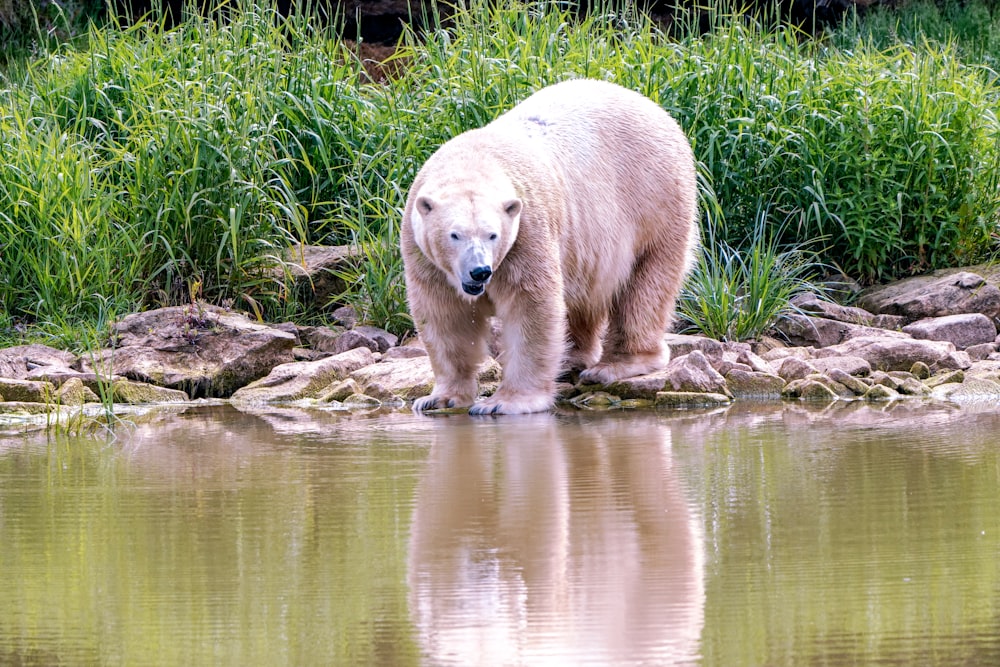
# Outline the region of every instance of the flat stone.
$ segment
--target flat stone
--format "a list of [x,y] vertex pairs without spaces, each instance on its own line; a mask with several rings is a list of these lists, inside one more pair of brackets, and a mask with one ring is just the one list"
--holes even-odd
[[327,246],[298,244],[285,250],[282,264],[273,268],[273,276],[277,279],[283,281],[287,274],[292,280],[292,288],[306,301],[324,307],[332,304],[337,306],[336,299],[347,291],[348,286],[340,275],[343,270],[359,265],[363,260],[363,251],[353,246]]
[[952,370],[936,374],[924,380],[925,385],[933,389],[941,385],[953,383],[960,383],[964,381],[966,376],[964,370]]
[[898,332],[892,331],[835,320],[792,313],[782,317],[775,325],[775,329],[783,334],[794,345],[824,348],[839,344],[849,340],[862,337],[885,336],[903,336]]
[[72,367],[78,360],[77,356],[71,353],[44,345],[38,344],[31,344],[0,349],[0,378],[29,379],[29,373],[47,367],[65,369]]
[[868,361],[860,357],[852,356],[838,356],[818,358],[814,359],[810,362],[815,369],[821,373],[829,375],[834,370],[838,370],[853,376],[867,376],[872,370],[871,365]]
[[669,349],[671,360],[687,355],[693,351],[698,350],[708,358],[714,360],[722,358],[724,347],[722,343],[713,339],[703,336],[666,333],[662,339],[665,346]]
[[715,393],[682,392],[674,391],[667,392],[659,392],[654,402],[655,407],[661,408],[668,407],[684,408],[697,407],[704,407],[728,404],[732,402],[731,398],[726,395]]
[[902,331],[918,339],[922,339],[951,342],[958,349],[965,349],[971,346],[992,343],[997,336],[997,330],[990,318],[980,313],[969,313],[922,319],[903,327]]
[[754,371],[746,371],[739,369],[732,369],[725,376],[727,386],[731,394],[737,398],[762,399],[779,399],[786,382],[781,377],[773,374]]
[[786,357],[778,367],[778,375],[786,382],[803,379],[809,375],[819,371],[811,362],[795,357]]
[[[714,393],[728,395],[725,379],[711,364],[707,356],[699,350],[694,350],[689,353],[671,361],[665,370],[667,378],[667,384],[674,392],[703,393]],[[644,396],[634,396],[639,399]]]
[[54,385],[48,382],[15,379],[9,378],[0,378],[0,395],[4,396],[7,401],[30,403],[51,403],[56,401]]
[[643,399],[654,400],[657,394],[667,389],[670,375],[666,369],[648,374],[627,378],[607,384],[605,388],[607,392],[623,398],[634,399]]
[[864,396],[864,399],[868,401],[890,401],[897,400],[901,397],[898,392],[891,388],[880,384],[876,384],[871,386]]
[[825,383],[811,378],[795,379],[787,384],[782,393],[782,398],[797,399],[808,401],[833,402],[839,398],[837,393]]
[[877,286],[864,290],[859,296],[857,305],[871,312],[902,316],[911,321],[932,317],[971,313],[980,313],[992,319],[1000,315],[1000,289],[986,281],[983,276],[968,270],[943,270],[926,275],[909,278],[886,285]]
[[126,379],[114,380],[111,386],[112,397],[114,403],[137,404],[160,403],[176,403],[189,401],[190,397],[184,391],[172,389]]
[[977,344],[966,347],[965,350],[973,361],[979,361],[989,359],[991,355],[998,351],[998,345],[994,342],[989,342],[987,343]]
[[867,360],[873,369],[890,370],[908,370],[917,361],[925,363],[930,369],[967,368],[971,363],[969,355],[962,351],[957,351],[953,344],[942,341],[919,340],[908,338],[871,337],[853,339],[844,343],[815,351],[816,358],[839,356],[855,356]]
[[61,384],[55,392],[56,398],[61,405],[77,406],[89,403],[100,402],[100,398],[91,390],[78,378],[71,378]]
[[286,402],[307,398],[313,398],[321,391],[335,382],[345,379],[356,370],[374,363],[374,356],[368,348],[358,348],[313,362],[294,362],[278,365],[266,376],[249,384],[235,392],[232,397],[233,402],[256,403]]
[[803,314],[816,316],[841,322],[871,327],[875,315],[863,308],[844,306],[822,298],[813,293],[806,293],[795,296],[790,303]]
[[964,402],[987,401],[991,402],[1000,401],[1000,384],[988,379],[973,377],[966,377],[963,382],[942,384],[934,388],[931,393],[932,398],[958,402]]
[[852,392],[855,396],[862,396],[867,393],[870,385],[866,383],[854,375],[847,372],[839,368],[833,368],[826,372],[830,379],[842,385]]

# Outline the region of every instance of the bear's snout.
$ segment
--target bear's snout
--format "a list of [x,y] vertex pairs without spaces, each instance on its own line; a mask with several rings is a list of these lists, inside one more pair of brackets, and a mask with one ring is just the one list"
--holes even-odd
[[473,267],[468,273],[471,280],[462,281],[462,287],[464,292],[472,296],[478,296],[484,292],[485,287],[492,275],[492,270],[489,265]]
[[490,266],[479,266],[474,268],[469,272],[472,279],[477,282],[484,283],[492,276],[492,270]]

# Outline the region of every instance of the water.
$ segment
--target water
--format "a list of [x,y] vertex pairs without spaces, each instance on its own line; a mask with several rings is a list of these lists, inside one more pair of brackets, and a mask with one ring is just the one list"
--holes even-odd
[[0,665],[855,665],[1000,665],[1000,411],[914,404],[886,408],[854,404],[830,410],[778,404],[739,406],[713,412],[603,412],[478,419],[266,409],[252,415],[223,406],[181,410],[119,430],[116,437],[25,436],[0,439]]

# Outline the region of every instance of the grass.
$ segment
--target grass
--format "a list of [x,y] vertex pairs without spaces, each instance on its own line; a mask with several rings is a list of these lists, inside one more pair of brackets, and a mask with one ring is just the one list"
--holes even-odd
[[701,333],[717,340],[736,341],[758,339],[772,327],[781,316],[793,308],[789,302],[800,293],[824,293],[816,281],[825,268],[815,251],[802,244],[784,248],[778,240],[781,234],[768,231],[769,214],[763,210],[759,215],[751,236],[736,247],[717,237],[714,223],[707,226],[701,254],[677,303],[681,332]]
[[398,77],[374,85],[349,45],[300,16],[282,20],[267,2],[244,5],[227,24],[192,16],[170,31],[150,22],[92,28],[84,46],[41,44],[38,56],[9,64],[0,81],[0,338],[21,339],[25,330],[65,339],[84,322],[91,328],[138,308],[185,302],[194,284],[204,299],[257,313],[264,319],[323,319],[294,298],[289,274],[273,273],[292,243],[360,243],[370,262],[346,276],[352,288],[345,297],[368,319],[400,334],[409,328],[396,231],[407,187],[436,146],[464,130],[484,124],[544,84],[580,75],[615,80],[658,101],[682,122],[699,160],[703,206],[719,247],[743,252],[760,227],[778,247],[795,247],[823,237],[825,250],[818,258],[867,283],[981,259],[994,251],[1000,204],[1000,90],[994,69],[1000,18],[975,0],[946,10],[939,23],[954,29],[923,37],[918,26],[932,12],[916,2],[902,15],[877,13],[813,40],[789,28],[762,29],[747,21],[722,17],[709,33],[675,29],[668,39],[644,15],[608,4],[580,19],[560,3],[500,3],[459,12],[452,26],[433,25],[425,34],[407,33],[397,53]]

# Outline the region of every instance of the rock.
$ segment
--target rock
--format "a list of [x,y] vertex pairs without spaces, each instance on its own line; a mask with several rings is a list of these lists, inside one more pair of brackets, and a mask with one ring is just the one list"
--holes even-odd
[[927,395],[932,391],[925,384],[913,377],[909,377],[901,380],[898,390],[901,394],[913,396],[922,396]]
[[353,394],[344,399],[343,406],[349,409],[369,409],[381,407],[382,403],[378,398],[364,394]]
[[752,371],[759,373],[774,374],[774,370],[771,364],[761,357],[749,350],[740,353],[737,357],[737,362],[750,367]]
[[258,403],[285,402],[314,397],[331,385],[345,379],[356,370],[374,363],[374,357],[368,348],[358,348],[313,362],[294,362],[278,365],[265,377],[251,383],[235,392],[232,396],[233,402]]
[[112,337],[117,340],[118,347],[98,351],[92,359],[81,359],[81,370],[119,375],[133,380],[184,391],[192,397],[228,397],[238,389],[268,374],[275,366],[292,361],[295,335],[252,321],[244,315],[208,305],[169,307],[128,316],[112,326]]
[[421,347],[406,345],[395,347],[389,349],[383,354],[382,361],[388,361],[421,357],[427,356],[426,350]]
[[963,370],[952,370],[939,373],[925,380],[925,385],[932,389],[944,384],[955,383],[962,383],[965,379],[965,374]]
[[299,244],[286,249],[283,259],[283,264],[274,268],[273,273],[276,279],[283,282],[286,274],[291,277],[294,291],[306,302],[318,304],[322,308],[329,305],[348,290],[348,285],[337,273],[356,266],[363,260],[361,251],[352,246],[324,246]]
[[989,283],[979,274],[968,271],[939,271],[928,275],[909,278],[886,285],[869,288],[859,295],[858,305],[870,312],[904,316],[909,322],[925,318],[971,313],[980,313],[992,319],[1000,315],[1000,289]]
[[706,355],[702,351],[696,349],[671,361],[665,370],[667,385],[677,392],[712,393],[728,395],[725,378],[713,368]]
[[988,379],[973,377],[967,377],[960,383],[950,383],[939,385],[930,392],[933,399],[961,402],[986,401],[994,402],[1000,401],[1000,384]]
[[995,342],[991,342],[968,346],[965,350],[973,361],[977,361],[989,359],[991,355],[998,351],[998,346]]
[[886,371],[893,370],[908,370],[917,361],[923,362],[931,369],[947,369],[967,368],[971,363],[968,353],[957,351],[950,342],[921,340],[906,338],[865,337],[850,340],[844,343],[814,351],[817,358],[840,356],[855,356],[866,360],[873,368]]
[[815,401],[831,402],[839,399],[838,394],[825,383],[813,378],[803,378],[794,380],[786,385],[782,393],[782,398],[797,399]]
[[872,321],[872,326],[881,329],[894,331],[898,331],[907,323],[907,318],[902,316],[885,314],[877,314]]
[[190,396],[183,391],[166,388],[150,384],[123,379],[118,379],[111,384],[113,402],[129,404],[170,403],[187,402]]
[[47,414],[59,411],[59,406],[53,403],[7,401],[0,403],[0,414],[6,415],[17,414]]
[[832,320],[870,327],[875,315],[861,308],[843,306],[821,298],[813,293],[805,293],[795,296],[790,303],[803,315],[813,315]]
[[726,383],[730,393],[736,398],[757,399],[779,399],[786,382],[779,376],[768,373],[753,371],[746,371],[739,369],[732,369],[725,376]]
[[830,379],[840,384],[850,391],[856,396],[862,396],[866,394],[870,385],[851,374],[839,368],[833,368],[826,372]]
[[860,357],[847,355],[847,356],[826,357],[813,359],[810,363],[818,372],[830,375],[831,371],[838,370],[853,376],[867,376],[871,371],[871,364],[866,360]]
[[55,386],[48,382],[4,378],[0,378],[0,395],[4,396],[7,401],[31,403],[55,403]]
[[[351,373],[351,377],[361,386],[365,394],[385,400],[399,399],[408,401],[428,395],[432,391],[434,384],[434,376],[429,357],[425,356],[387,361],[360,368]],[[502,370],[496,361],[490,357],[481,365],[477,378],[481,395],[488,395],[494,393],[502,375]]]
[[663,338],[663,342],[670,352],[671,360],[687,355],[693,351],[698,350],[708,358],[712,360],[718,360],[722,358],[724,348],[722,343],[713,339],[698,335],[666,334]]
[[786,382],[802,379],[811,374],[818,372],[817,368],[812,363],[796,357],[786,357],[778,367],[778,375]]
[[316,400],[321,403],[342,402],[352,395],[357,394],[362,394],[363,390],[359,383],[352,378],[334,383],[322,391],[317,395]]
[[12,347],[0,350],[0,378],[29,379],[29,374],[40,369],[49,368],[70,369],[78,360],[77,355],[40,344],[32,344]]
[[921,361],[916,361],[911,366],[909,372],[915,377],[920,380],[925,380],[931,377],[932,374],[930,369],[927,364]]
[[804,360],[812,360],[814,348],[810,347],[781,347],[779,348],[772,348],[760,354],[761,358],[763,359],[774,367],[780,367],[781,362],[786,358],[793,357]]
[[775,324],[775,329],[784,335],[792,345],[822,348],[838,344],[858,337],[887,336],[903,337],[899,332],[891,331],[840,321],[791,313],[784,316]]
[[[300,336],[304,344],[316,352],[322,353],[328,356],[346,351],[351,348],[338,348],[338,341],[345,332],[347,330],[341,327],[321,326],[314,327],[305,327],[300,329]],[[373,351],[377,351],[377,346],[366,346]]]
[[430,394],[434,385],[434,376],[429,357],[428,356],[390,361],[366,366],[351,373],[351,378],[362,388],[363,393],[382,399],[399,398],[405,400],[412,400]]
[[668,407],[686,408],[693,407],[704,407],[729,404],[732,400],[729,396],[717,393],[709,393],[687,392],[672,391],[670,392],[659,392],[655,399],[654,406],[659,408]]
[[878,385],[885,386],[894,390],[895,391],[899,389],[901,385],[901,380],[881,370],[876,370],[870,374],[869,379],[871,385]]
[[624,379],[610,383],[603,388],[609,393],[629,399],[644,399],[655,400],[657,393],[664,391],[668,386],[670,375],[667,369],[656,372]]
[[846,385],[837,381],[823,373],[818,373],[805,378],[805,380],[811,380],[826,385],[839,399],[852,399],[856,397],[856,393]]
[[88,403],[100,402],[100,398],[91,390],[78,378],[70,378],[61,384],[56,390],[55,394],[56,398],[61,405],[78,406]]
[[353,328],[357,323],[359,319],[357,312],[352,306],[342,306],[332,311],[331,316],[334,322],[348,329]]
[[864,396],[864,399],[868,401],[891,401],[900,399],[900,395],[893,389],[880,384],[876,384],[871,386]]
[[[622,399],[618,396],[602,391],[597,391],[593,392],[588,392],[581,394],[569,401],[575,405],[592,408],[605,408],[614,405],[620,404]],[[642,400],[640,399],[628,399],[631,400]]]
[[956,348],[963,350],[969,347],[982,344],[992,343],[997,336],[997,330],[990,318],[978,313],[971,313],[922,319],[903,327],[902,331],[918,339],[923,339],[952,342]]

